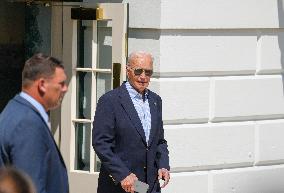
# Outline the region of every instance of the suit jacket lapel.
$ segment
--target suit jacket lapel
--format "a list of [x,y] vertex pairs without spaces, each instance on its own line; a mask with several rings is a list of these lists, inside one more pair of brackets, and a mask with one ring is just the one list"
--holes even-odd
[[123,107],[125,111],[130,119],[132,123],[135,127],[142,139],[145,145],[147,146],[146,139],[142,124],[140,120],[137,112],[135,108],[128,92],[124,83],[120,88],[120,100]]
[[151,93],[151,91],[149,91],[149,93],[148,100],[150,109],[151,117],[151,127],[149,139],[148,144],[150,146],[153,140],[153,138],[157,129],[157,114],[158,116],[157,107],[157,103],[155,99],[153,97]]

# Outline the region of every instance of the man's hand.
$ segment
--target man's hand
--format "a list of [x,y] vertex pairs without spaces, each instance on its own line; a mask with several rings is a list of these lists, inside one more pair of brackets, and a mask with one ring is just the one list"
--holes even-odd
[[158,178],[159,180],[162,179],[164,180],[164,182],[162,186],[160,187],[163,188],[168,184],[168,183],[170,179],[170,174],[168,170],[164,168],[160,169],[158,171]]
[[137,179],[138,181],[138,179],[135,174],[131,173],[131,174],[126,177],[126,178],[121,181],[121,185],[123,189],[127,192],[135,193],[134,192],[134,183]]

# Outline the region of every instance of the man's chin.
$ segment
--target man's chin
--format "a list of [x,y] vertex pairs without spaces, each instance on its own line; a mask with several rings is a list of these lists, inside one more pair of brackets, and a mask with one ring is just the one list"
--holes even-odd
[[139,90],[139,94],[140,92],[141,94],[145,91],[146,87],[143,87],[139,88],[138,92]]
[[61,105],[61,100],[60,102],[56,104],[49,108],[49,110],[53,110],[57,108]]

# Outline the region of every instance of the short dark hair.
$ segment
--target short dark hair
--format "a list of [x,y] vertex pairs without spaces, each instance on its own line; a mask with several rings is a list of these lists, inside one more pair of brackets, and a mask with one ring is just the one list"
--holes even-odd
[[[3,184],[2,183],[6,180],[10,181],[12,183],[13,189],[17,190],[16,191],[16,193],[31,193],[35,192],[35,189],[31,180],[27,175],[14,168],[9,166],[10,167],[4,167],[0,168],[0,193],[7,193],[8,187]],[[11,191],[10,189],[9,192]]]
[[25,62],[25,65],[22,72],[22,86],[25,87],[29,86],[31,83],[40,78],[48,78],[53,76],[56,68],[60,68],[64,69],[64,67],[61,61],[56,58],[49,56],[45,55],[42,53],[37,53]]

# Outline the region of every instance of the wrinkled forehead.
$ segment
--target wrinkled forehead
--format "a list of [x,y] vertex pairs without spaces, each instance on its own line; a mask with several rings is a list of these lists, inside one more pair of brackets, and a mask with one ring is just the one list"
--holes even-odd
[[137,55],[133,56],[129,62],[130,67],[139,67],[143,68],[152,69],[153,67],[153,63],[151,55]]

